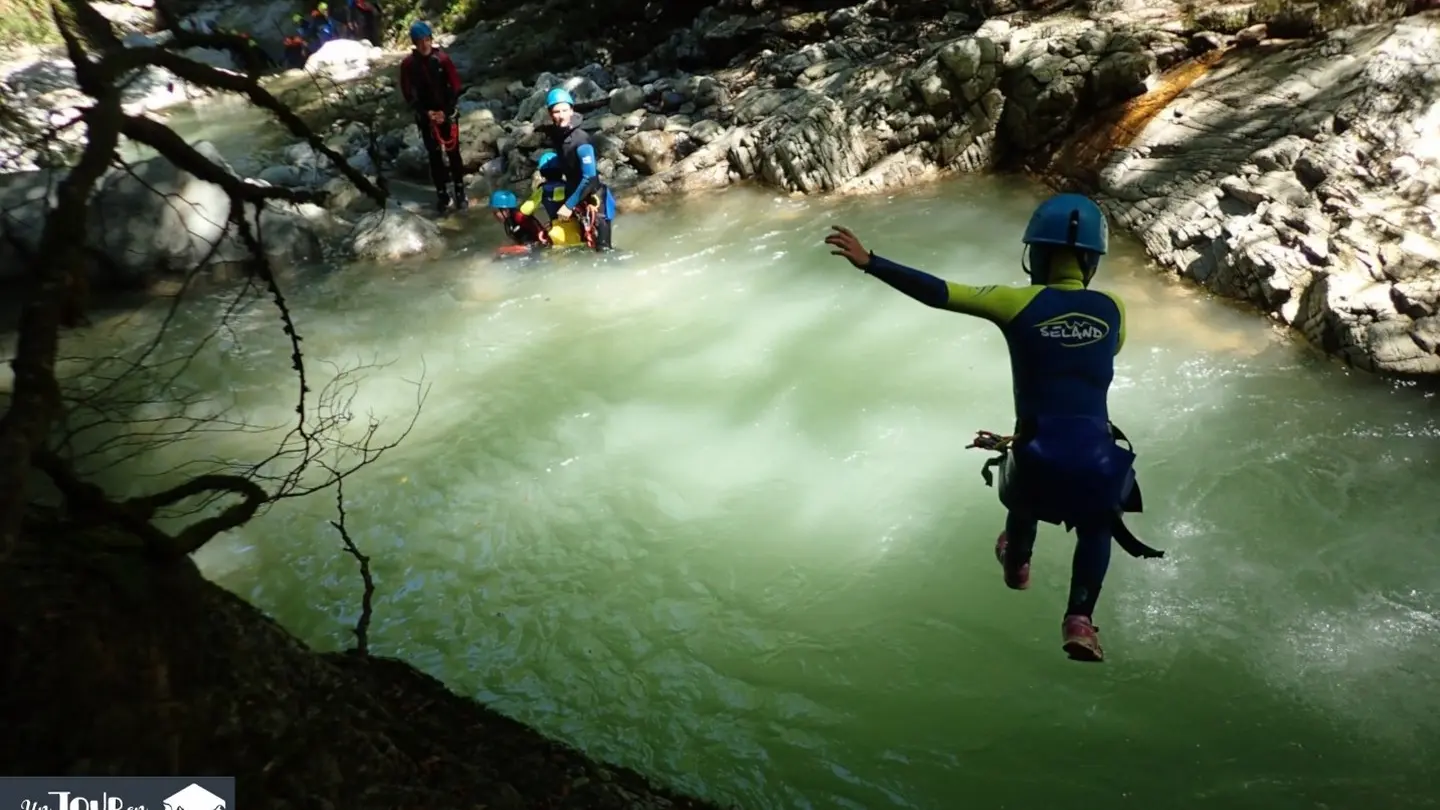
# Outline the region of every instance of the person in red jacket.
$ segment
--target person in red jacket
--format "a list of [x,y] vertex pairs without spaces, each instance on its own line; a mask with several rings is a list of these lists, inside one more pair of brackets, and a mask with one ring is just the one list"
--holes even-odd
[[453,187],[453,199],[457,210],[469,207],[464,182],[464,169],[459,149],[459,129],[457,108],[461,87],[458,71],[450,58],[433,43],[433,33],[427,22],[416,21],[409,30],[414,49],[401,63],[400,87],[404,99],[412,108],[428,155],[431,177],[437,191],[437,209],[442,214],[449,208],[452,197],[447,191],[447,159],[448,163],[448,179]]

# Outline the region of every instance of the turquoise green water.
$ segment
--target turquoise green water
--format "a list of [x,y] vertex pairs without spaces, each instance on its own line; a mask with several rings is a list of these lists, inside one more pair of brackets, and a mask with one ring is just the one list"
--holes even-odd
[[[1006,591],[990,550],[1003,512],[978,473],[984,455],[962,449],[976,429],[1009,426],[1008,370],[1001,336],[989,325],[922,307],[829,256],[819,242],[830,223],[847,223],[877,252],[972,284],[1019,281],[1017,237],[1040,190],[1003,181],[970,180],[884,199],[818,202],[740,191],[619,220],[615,240],[635,255],[602,262],[585,255],[528,269],[490,264],[491,224],[477,216],[464,248],[442,262],[353,267],[299,275],[289,286],[311,365],[374,358],[393,364],[364,377],[352,409],[398,431],[414,408],[416,377],[434,386],[407,442],[346,484],[351,533],[376,563],[375,650],[404,657],[463,691],[596,754],[699,794],[750,808],[1420,808],[1437,806],[1440,643],[1439,424],[1430,395],[1348,374],[1294,346],[1261,321],[1155,279],[1126,244],[1107,263],[1101,284],[1126,296],[1132,321],[1112,400],[1114,417],[1136,442],[1149,510],[1131,524],[1169,557],[1145,563],[1117,554],[1097,618],[1111,660],[1096,667],[1067,662],[1058,645],[1070,546],[1057,529],[1043,529],[1030,592]],[[321,647],[346,646],[361,588],[331,526],[332,497],[288,502],[197,555],[205,571]],[[185,379],[252,420],[286,419],[294,386],[271,308],[250,302],[203,352]],[[223,433],[203,439],[208,453],[258,459],[268,438]],[[217,297],[189,304],[173,334],[193,342],[227,302]],[[158,321],[152,314],[96,331],[92,344],[141,341]],[[196,451],[175,446],[142,462],[157,471]]]

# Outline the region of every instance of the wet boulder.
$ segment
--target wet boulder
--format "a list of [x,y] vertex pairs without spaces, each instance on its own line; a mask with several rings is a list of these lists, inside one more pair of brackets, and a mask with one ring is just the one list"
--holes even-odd
[[[250,254],[231,223],[232,201],[221,188],[177,167],[159,156],[107,174],[97,186],[88,206],[87,245],[93,284],[100,288],[138,288],[166,275],[183,275],[207,265],[220,265],[244,259]],[[0,179],[0,205],[5,211],[1,224],[16,241],[0,240],[0,267],[8,277],[18,276],[25,264],[22,258],[39,244],[47,214],[54,204],[53,186],[64,174],[44,170],[7,175]],[[322,208],[312,205],[297,205],[276,201],[259,211],[247,210],[247,220],[263,229],[262,240],[268,259],[291,262],[314,261],[321,257],[322,243],[336,232],[337,224]],[[228,173],[236,174],[209,142],[199,142],[192,148]],[[263,181],[246,180],[251,183],[269,185]]]
[[356,258],[375,261],[391,261],[420,256],[436,257],[443,251],[445,243],[438,227],[434,222],[418,214],[397,207],[369,213],[360,219],[353,228],[350,240],[350,251]]
[[624,153],[643,173],[654,174],[666,170],[674,164],[676,157],[677,133],[660,130],[644,130],[633,135],[624,144]]

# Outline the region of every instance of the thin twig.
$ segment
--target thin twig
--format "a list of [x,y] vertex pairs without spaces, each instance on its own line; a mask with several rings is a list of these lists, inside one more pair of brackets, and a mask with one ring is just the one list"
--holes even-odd
[[336,491],[336,501],[338,520],[329,521],[341,537],[345,550],[357,561],[363,585],[361,604],[361,613],[353,630],[356,640],[354,651],[363,657],[369,655],[368,633],[372,618],[375,586],[370,567],[370,557],[362,553],[348,532],[346,523],[347,515],[344,505],[343,478],[337,478]]

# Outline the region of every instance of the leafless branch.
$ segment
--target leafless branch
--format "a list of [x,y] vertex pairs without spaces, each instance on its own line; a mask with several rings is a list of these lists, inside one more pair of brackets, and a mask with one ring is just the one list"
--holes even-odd
[[[295,318],[266,254],[260,214],[268,204],[316,201],[316,193],[247,183],[193,148],[163,123],[123,113],[120,89],[128,75],[149,66],[164,68],[193,85],[240,93],[271,113],[335,165],[360,190],[383,206],[387,195],[335,153],[293,113],[248,76],[204,66],[169,50],[175,48],[238,45],[225,35],[181,34],[165,47],[124,48],[110,26],[86,0],[58,0],[51,8],[81,89],[96,101],[82,112],[87,138],[78,162],[60,182],[38,243],[30,250],[5,222],[5,233],[30,269],[14,359],[15,385],[0,427],[0,553],[12,547],[30,496],[28,470],[43,472],[62,496],[69,520],[122,526],[146,552],[163,559],[192,553],[214,537],[244,524],[275,502],[335,487],[340,511],[337,529],[361,565],[366,585],[362,623],[356,630],[361,652],[365,652],[373,587],[367,561],[348,537],[343,506],[343,480],[403,441],[415,425],[429,390],[423,378],[416,382],[416,411],[394,440],[382,440],[374,413],[356,430],[353,406],[363,366],[345,369],[331,364],[333,374],[313,397]],[[61,358],[60,333],[78,323],[84,304],[90,197],[112,162],[129,169],[116,155],[121,135],[149,146],[179,169],[223,189],[231,204],[220,235],[187,279],[215,258],[221,242],[233,235],[244,249],[245,281],[206,336],[178,356],[163,358],[164,335],[178,317],[181,296],[174,297],[156,335],[135,350],[100,358]],[[214,433],[280,431],[284,426],[254,425],[187,380],[187,371],[216,334],[261,290],[278,312],[298,384],[295,419],[272,453],[254,463],[194,458],[166,471],[167,479],[184,468],[189,478],[156,492],[126,499],[108,495],[82,463],[86,458],[127,465],[145,453]],[[156,519],[196,516],[175,534],[160,530]],[[80,374],[62,374],[60,366],[78,366]],[[170,205],[175,195],[159,195]]]
[[[59,388],[54,373],[60,330],[67,320],[67,303],[84,279],[84,251],[88,199],[119,144],[122,113],[120,95],[103,71],[90,62],[83,45],[54,5],[53,16],[74,66],[78,84],[97,101],[85,114],[88,140],[79,162],[58,186],[56,206],[46,219],[38,253],[44,260],[31,263],[30,285],[23,300],[16,355],[12,363],[15,383],[9,407],[0,421],[0,532],[0,555],[8,553],[20,533],[28,491],[28,472],[33,456],[46,440],[60,406]],[[99,14],[79,0],[69,0],[80,21],[92,24],[83,11],[99,18]]]
[[[366,151],[375,172],[374,184],[388,200],[390,193],[388,180],[382,169],[382,161],[379,145],[379,130],[376,120],[372,117],[349,117],[349,121],[360,124],[366,136]],[[317,72],[309,74],[317,92],[317,97],[328,99],[339,96],[338,106],[344,109],[352,110],[359,109],[361,105],[352,90],[328,76]]]
[[336,491],[336,503],[338,519],[331,521],[331,525],[336,529],[340,536],[345,550],[357,561],[363,585],[360,614],[353,630],[356,640],[355,652],[362,656],[369,656],[368,631],[372,620],[375,586],[370,566],[370,557],[362,553],[349,534],[346,523],[347,515],[344,503],[343,478],[337,478]]
[[344,158],[329,147],[319,135],[311,130],[300,117],[263,88],[254,77],[201,64],[172,51],[171,47],[185,47],[187,43],[200,42],[217,35],[187,34],[166,45],[123,49],[116,57],[130,70],[152,65],[166,69],[183,80],[199,86],[244,95],[254,104],[275,116],[292,134],[303,139],[318,153],[323,155],[353,184],[382,207],[386,204],[386,194],[372,183],[359,171],[348,165]]

